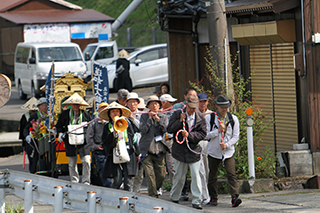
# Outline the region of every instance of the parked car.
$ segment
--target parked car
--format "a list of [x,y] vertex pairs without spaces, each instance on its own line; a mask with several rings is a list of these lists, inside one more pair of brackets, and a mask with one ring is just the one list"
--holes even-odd
[[43,93],[40,89],[45,83],[52,64],[52,60],[54,60],[54,69],[55,77],[59,77],[68,72],[71,72],[81,76],[87,69],[78,44],[69,42],[63,43],[34,43],[22,42],[17,44],[15,53],[14,70],[16,88],[17,86],[20,99],[26,99],[28,95],[35,97],[39,97]]
[[[130,61],[130,75],[132,82],[133,87],[141,86],[159,83],[168,81],[168,67],[167,48],[167,44],[159,44],[155,45],[151,45],[143,47],[138,48],[134,51],[130,53],[130,57],[126,59]],[[109,88],[117,91],[117,90],[121,88],[114,88],[114,80],[116,76],[116,63],[115,61],[107,66],[108,74]]]

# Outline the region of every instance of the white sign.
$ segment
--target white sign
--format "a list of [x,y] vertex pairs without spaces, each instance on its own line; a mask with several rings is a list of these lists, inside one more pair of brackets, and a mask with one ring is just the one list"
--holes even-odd
[[70,30],[70,26],[67,24],[33,24],[31,25],[24,25],[24,41],[27,42],[69,42],[71,41]]
[[112,36],[111,25],[111,23],[107,22],[100,22],[102,23],[98,23],[78,24],[71,24],[71,35],[72,39],[79,39],[98,38],[99,41],[104,40],[111,40]]

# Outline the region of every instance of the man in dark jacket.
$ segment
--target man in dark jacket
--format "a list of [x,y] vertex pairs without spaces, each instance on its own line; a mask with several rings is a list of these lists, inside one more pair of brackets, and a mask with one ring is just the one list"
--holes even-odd
[[91,160],[90,153],[90,149],[85,140],[85,136],[80,134],[81,138],[83,136],[82,144],[75,144],[75,141],[69,141],[69,136],[68,134],[64,136],[64,133],[67,133],[69,129],[74,125],[79,125],[83,122],[87,122],[91,120],[91,116],[87,111],[79,109],[80,106],[89,106],[78,93],[74,93],[73,95],[66,100],[63,104],[66,105],[70,105],[71,109],[66,110],[61,113],[58,120],[56,127],[59,135],[59,142],[65,141],[66,157],[67,155],[68,159],[69,174],[72,182],[79,183],[79,174],[77,168],[77,156],[79,153],[82,164],[82,180],[81,182],[85,184],[90,185],[90,164]]
[[170,195],[172,201],[178,203],[185,180],[185,176],[188,171],[188,167],[190,168],[191,176],[191,190],[193,197],[192,206],[197,209],[202,209],[201,204],[202,187],[199,169],[200,169],[200,156],[202,149],[198,143],[206,137],[206,121],[202,114],[197,110],[199,103],[197,96],[192,95],[187,97],[185,109],[174,112],[170,119],[167,131],[174,134],[174,141],[172,147],[172,156],[174,159],[174,167],[175,173],[173,179],[173,186]]

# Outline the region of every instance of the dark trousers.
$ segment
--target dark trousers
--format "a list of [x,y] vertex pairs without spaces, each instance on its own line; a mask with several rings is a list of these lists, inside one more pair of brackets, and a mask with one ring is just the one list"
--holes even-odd
[[165,178],[165,174],[166,170],[165,165],[165,155],[166,154],[162,153],[158,155],[150,154],[142,161],[142,164],[147,182],[148,188],[148,195],[154,197],[158,197],[157,191],[162,185]]
[[124,185],[124,190],[131,191],[131,176],[128,175],[127,163],[123,163],[125,164],[119,164],[117,168],[116,176],[114,176],[114,181],[112,187],[113,188],[119,189],[123,181]]
[[38,170],[38,164],[39,158],[39,154],[37,150],[34,146],[33,142],[31,142],[31,146],[29,143],[26,143],[26,152],[28,157],[29,163],[29,172],[33,174],[37,172]]
[[95,160],[95,163],[99,173],[99,176],[101,180],[101,184],[105,187],[111,187],[112,185],[112,180],[111,178],[107,178],[103,177],[104,169],[107,159],[106,155],[104,150],[97,150],[93,152]]
[[[208,155],[209,169],[208,190],[211,198],[217,198],[218,196],[218,192],[217,187],[218,189],[217,179],[218,173],[218,169],[222,161],[221,159],[217,159],[212,157]],[[235,160],[233,155],[231,158],[225,159],[225,162],[224,162],[228,180],[228,184],[230,189],[230,193],[233,197],[233,195],[238,195],[238,187],[239,189],[237,177],[235,173]]]

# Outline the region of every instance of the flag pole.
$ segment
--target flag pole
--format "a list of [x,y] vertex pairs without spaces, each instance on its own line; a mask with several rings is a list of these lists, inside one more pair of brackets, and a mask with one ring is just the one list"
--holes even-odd
[[52,97],[53,89],[54,73],[54,60],[52,60],[51,75],[51,86],[50,90],[49,105],[49,127],[47,128],[51,129],[52,117],[52,103],[53,99]]
[[93,102],[93,110],[94,118],[95,118],[97,117],[96,112],[96,108],[95,93],[94,85],[93,74],[93,61],[91,58],[91,78],[92,86]]

